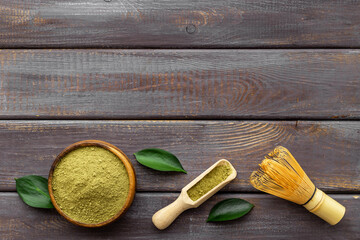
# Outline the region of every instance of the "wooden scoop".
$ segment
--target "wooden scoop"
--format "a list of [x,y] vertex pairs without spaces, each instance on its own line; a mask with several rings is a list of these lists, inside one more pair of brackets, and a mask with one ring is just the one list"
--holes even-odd
[[[162,230],[166,228],[184,211],[191,208],[196,208],[208,199],[226,185],[236,177],[237,173],[235,169],[230,162],[224,159],[221,159],[214,164],[196,178],[183,188],[178,198],[174,202],[158,211],[153,215],[152,220],[153,224],[159,229]],[[227,164],[229,165],[232,171],[230,175],[227,178],[201,197],[194,202],[188,195],[188,190],[192,187],[198,182],[206,175],[218,165]]]

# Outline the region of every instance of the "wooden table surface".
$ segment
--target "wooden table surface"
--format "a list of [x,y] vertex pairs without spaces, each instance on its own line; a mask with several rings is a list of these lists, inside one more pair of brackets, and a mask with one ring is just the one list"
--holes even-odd
[[[348,0],[277,0],[180,1],[158,0],[0,0],[0,239],[267,239],[360,239],[360,1]],[[84,139],[97,139],[109,142],[122,149],[130,158],[137,174],[137,193],[132,206],[124,216],[113,224],[97,229],[80,228],[69,223],[54,210],[35,209],[24,204],[17,195],[14,178],[30,174],[46,176],[57,154],[68,145]],[[332,227],[300,206],[255,190],[249,183],[248,178],[262,158],[277,145],[285,146],[290,150],[316,185],[347,208],[346,217],[337,225]],[[184,186],[221,157],[232,162],[238,173],[237,178],[220,192],[196,209],[186,211],[167,230],[159,231],[152,225],[151,218],[156,211],[173,201]],[[136,162],[133,153],[148,147],[163,148],[175,154],[189,174],[158,172],[144,167]],[[205,223],[209,212],[216,202],[231,197],[242,198],[256,205],[251,213],[239,220],[221,223]]]

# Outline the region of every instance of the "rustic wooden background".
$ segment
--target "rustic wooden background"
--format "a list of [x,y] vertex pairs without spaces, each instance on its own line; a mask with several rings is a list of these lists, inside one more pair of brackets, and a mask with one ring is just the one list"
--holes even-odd
[[[252,0],[204,1],[98,0],[0,0],[0,239],[219,239],[360,239],[360,13],[360,1],[352,0]],[[55,157],[64,147],[83,139],[97,139],[107,141],[121,148],[131,159],[138,179],[137,193],[132,207],[119,221],[99,229],[86,229],[70,224],[53,210],[34,209],[24,204],[17,195],[14,178],[30,174],[46,176]],[[299,206],[255,190],[247,179],[264,155],[278,145],[284,145],[293,153],[315,184],[348,208],[345,217],[337,226],[331,226]],[[228,158],[238,171],[238,177],[229,185],[197,209],[185,212],[166,231],[158,231],[151,223],[152,214],[175,199],[182,187],[220,158]],[[188,174],[156,172],[137,163],[132,154],[146,147],[159,147],[170,151],[179,157]],[[229,197],[243,198],[256,205],[251,213],[239,220],[222,223],[206,223],[207,214],[215,203]]]

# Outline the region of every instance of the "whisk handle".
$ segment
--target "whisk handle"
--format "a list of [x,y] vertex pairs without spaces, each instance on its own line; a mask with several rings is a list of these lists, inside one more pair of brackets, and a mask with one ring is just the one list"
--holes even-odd
[[311,212],[324,220],[330,224],[333,225],[337,224],[343,217],[346,211],[345,207],[326,194],[322,191],[318,189],[317,188],[313,197],[308,203],[304,205],[305,208]]

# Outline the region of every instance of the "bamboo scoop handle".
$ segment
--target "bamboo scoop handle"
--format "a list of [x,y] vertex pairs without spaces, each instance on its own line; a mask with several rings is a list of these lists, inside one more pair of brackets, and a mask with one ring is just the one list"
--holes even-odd
[[160,230],[162,230],[166,228],[184,211],[188,209],[189,209],[194,207],[184,202],[181,193],[180,195],[174,202],[158,211],[153,215],[152,220],[153,224]]

